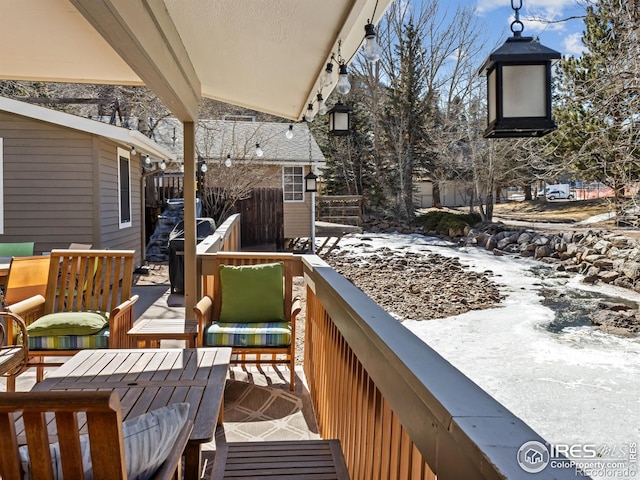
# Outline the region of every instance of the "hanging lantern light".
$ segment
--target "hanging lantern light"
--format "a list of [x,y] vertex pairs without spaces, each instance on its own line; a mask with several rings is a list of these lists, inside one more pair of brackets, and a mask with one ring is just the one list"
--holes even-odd
[[292,139],[294,135],[293,134],[293,124],[290,124],[287,131],[286,131],[285,135],[287,139]]
[[350,126],[350,109],[339,100],[328,113],[329,117],[329,133],[333,135],[348,135]]
[[308,174],[304,176],[305,184],[305,191],[308,192],[317,192],[317,176],[315,175],[310,166]]
[[232,163],[231,159],[231,155],[229,153],[225,161],[225,166],[227,167],[231,167]]
[[256,143],[256,148],[255,152],[257,157],[262,157],[264,154],[263,150],[261,148],[259,143]]
[[560,53],[542,45],[531,37],[522,37],[523,24],[519,19],[519,11],[523,3],[512,0],[511,5],[515,12],[515,19],[511,25],[512,37],[507,39],[505,44],[490,54],[479,73],[487,76],[488,126],[484,133],[484,138],[531,137],[540,137],[549,133],[557,128],[552,118],[551,101],[551,62],[561,57]]

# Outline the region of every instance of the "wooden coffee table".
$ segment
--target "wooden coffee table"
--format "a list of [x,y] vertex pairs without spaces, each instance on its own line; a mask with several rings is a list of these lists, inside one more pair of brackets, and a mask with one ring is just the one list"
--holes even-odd
[[146,348],[159,348],[161,340],[167,339],[176,340],[185,340],[187,348],[195,348],[198,329],[198,325],[196,320],[173,319],[164,319],[149,318],[138,320],[127,333],[131,339],[133,347],[138,347],[140,341]]
[[[123,419],[128,419],[155,409],[178,402],[188,402],[191,406],[188,418],[193,421],[194,427],[185,451],[185,461],[184,478],[188,480],[200,480],[202,470],[202,444],[212,441],[223,403],[223,396],[232,348],[175,349],[116,349],[82,350],[60,367],[52,372],[42,381],[33,387],[33,391],[100,390],[115,390],[120,396]],[[55,435],[55,426],[51,425],[50,432]],[[18,435],[25,434],[18,425]]]

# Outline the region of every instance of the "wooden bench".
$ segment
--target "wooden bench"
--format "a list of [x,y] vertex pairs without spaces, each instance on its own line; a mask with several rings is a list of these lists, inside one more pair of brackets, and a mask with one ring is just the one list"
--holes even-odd
[[330,440],[311,440],[221,443],[217,446],[211,478],[216,479],[246,478],[277,479],[315,480],[322,479],[350,479],[339,440]]
[[[93,476],[94,480],[126,480],[127,476],[120,401],[117,393],[112,391],[76,391],[72,392],[8,392],[0,393],[0,451],[0,477],[4,480],[23,480],[19,451],[20,445],[28,445],[32,477],[45,480],[53,478],[52,460],[49,446],[52,441],[59,441],[59,449],[64,478],[75,479],[84,479],[80,433],[85,426],[89,437]],[[154,480],[181,478],[181,458],[192,428],[192,422],[187,421],[178,436],[168,457],[153,475]],[[57,437],[50,439],[47,419],[50,414],[55,415]],[[16,424],[21,425],[27,433],[26,438],[21,438]]]

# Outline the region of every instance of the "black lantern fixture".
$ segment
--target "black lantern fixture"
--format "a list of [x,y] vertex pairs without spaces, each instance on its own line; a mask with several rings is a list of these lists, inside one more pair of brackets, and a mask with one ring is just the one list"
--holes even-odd
[[553,61],[562,57],[560,53],[542,45],[532,37],[522,37],[523,25],[519,18],[519,11],[522,7],[522,0],[511,0],[511,5],[515,13],[515,19],[511,24],[512,37],[507,39],[505,44],[490,54],[479,73],[487,76],[488,126],[484,133],[484,138],[535,137],[540,137],[549,133],[556,129],[556,125],[551,116],[551,66]]
[[328,113],[329,119],[329,133],[333,135],[348,135],[350,127],[350,109],[339,100]]
[[305,184],[305,191],[308,192],[317,192],[317,176],[315,175],[310,167],[309,171],[305,177],[304,176]]

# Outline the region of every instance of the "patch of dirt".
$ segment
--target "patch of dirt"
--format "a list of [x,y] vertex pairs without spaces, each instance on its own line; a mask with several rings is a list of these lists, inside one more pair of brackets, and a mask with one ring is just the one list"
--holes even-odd
[[146,265],[147,269],[147,273],[134,273],[133,284],[137,286],[152,285],[165,285],[170,286],[168,263],[149,263]]

